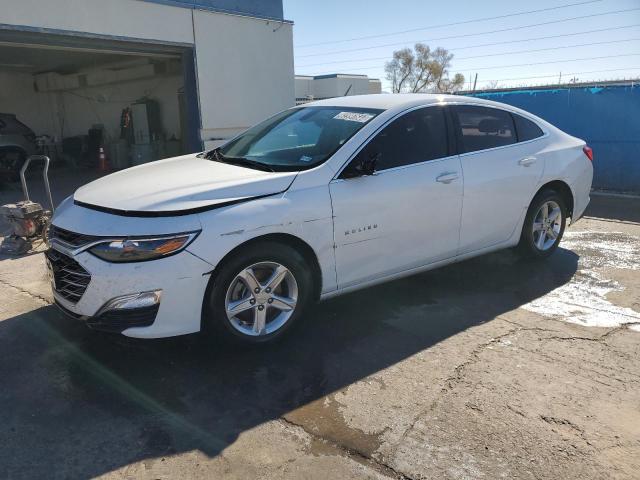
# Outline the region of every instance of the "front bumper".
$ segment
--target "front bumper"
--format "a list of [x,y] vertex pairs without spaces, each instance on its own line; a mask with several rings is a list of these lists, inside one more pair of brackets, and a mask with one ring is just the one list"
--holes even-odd
[[113,333],[121,333],[129,329],[134,328],[149,327],[153,325],[159,309],[159,304],[153,306],[140,308],[105,312],[93,317],[79,315],[65,308],[60,302],[56,300],[55,304],[63,314],[77,320],[84,321],[88,327],[97,330]]
[[[91,276],[79,299],[53,288],[53,294],[57,305],[68,315],[83,321],[91,328],[121,333],[126,336],[138,338],[161,338],[197,332],[200,328],[202,304],[212,266],[186,251],[162,259],[135,263],[108,263],[85,251],[74,256],[72,260]],[[119,296],[161,290],[162,294],[159,304],[152,308],[109,311],[100,311],[110,301]],[[69,253],[56,250],[54,245],[54,254],[68,257]]]

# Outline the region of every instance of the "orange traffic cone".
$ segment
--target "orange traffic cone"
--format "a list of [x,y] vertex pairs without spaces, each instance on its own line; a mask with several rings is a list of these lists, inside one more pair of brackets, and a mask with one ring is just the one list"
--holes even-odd
[[104,146],[99,148],[98,163],[98,168],[100,172],[105,173],[109,171],[110,167],[109,168],[109,163],[104,150]]

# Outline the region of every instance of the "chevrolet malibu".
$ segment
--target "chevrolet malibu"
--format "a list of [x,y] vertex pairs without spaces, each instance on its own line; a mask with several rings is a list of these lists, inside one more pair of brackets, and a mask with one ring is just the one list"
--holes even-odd
[[568,219],[577,220],[587,207],[592,179],[592,151],[587,145],[543,120],[517,108],[480,99],[446,95],[406,94],[353,96],[315,102],[281,112],[211,151],[164,160],[120,171],[83,186],[59,206],[52,221],[47,259],[56,304],[67,314],[85,322],[90,327],[140,338],[166,337],[206,330],[245,343],[269,342],[281,336],[302,317],[313,302],[512,246],[533,260],[549,257],[559,245]]

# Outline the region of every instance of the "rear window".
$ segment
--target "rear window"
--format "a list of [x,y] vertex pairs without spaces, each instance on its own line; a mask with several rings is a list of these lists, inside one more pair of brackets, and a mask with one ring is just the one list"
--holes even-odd
[[539,126],[533,122],[517,114],[512,114],[514,119],[518,140],[521,142],[531,140],[543,136],[543,132]]
[[510,113],[500,109],[477,106],[467,106],[459,105],[452,108],[457,120],[461,151],[465,153],[498,147],[516,143],[516,137],[514,123]]

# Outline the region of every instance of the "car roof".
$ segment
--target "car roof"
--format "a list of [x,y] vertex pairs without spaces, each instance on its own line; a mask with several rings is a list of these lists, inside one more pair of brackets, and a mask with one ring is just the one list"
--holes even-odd
[[456,103],[473,104],[499,108],[520,114],[548,127],[556,128],[544,120],[530,113],[511,105],[470,96],[446,94],[408,93],[398,94],[376,94],[347,96],[331,98],[302,104],[298,108],[303,107],[324,106],[378,109],[388,111],[400,112],[414,107],[445,103]]
[[361,108],[372,108],[386,110],[398,107],[410,106],[416,103],[423,104],[439,103],[447,100],[460,99],[459,96],[440,94],[371,94],[367,95],[356,95],[331,98],[307,103],[301,106],[331,106]]
[[460,95],[424,93],[402,93],[398,94],[380,94],[358,95],[331,98],[310,102],[300,106],[331,106],[361,108],[372,108],[386,110],[419,105],[424,105],[440,103],[453,103],[457,102],[472,103],[505,107],[506,105],[479,98]]
[[386,110],[401,110],[416,106],[443,103],[457,103],[474,104],[490,106],[501,108],[508,110],[524,112],[515,106],[471,96],[447,94],[419,93],[410,93],[388,94],[378,94],[358,95],[330,98],[311,102],[300,105],[300,107],[317,106],[327,106],[361,108],[368,108]]

